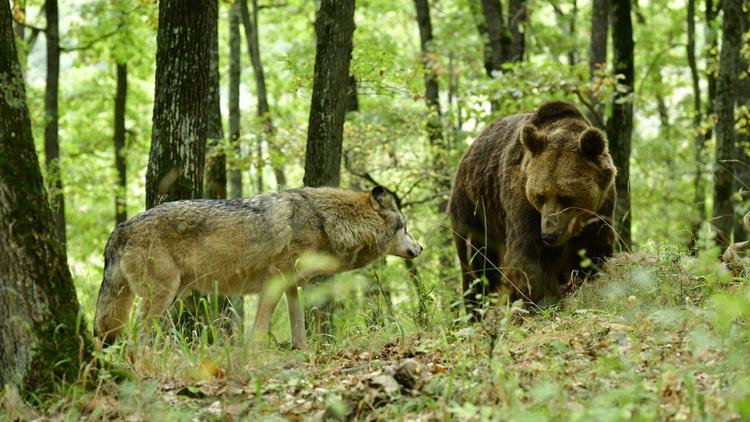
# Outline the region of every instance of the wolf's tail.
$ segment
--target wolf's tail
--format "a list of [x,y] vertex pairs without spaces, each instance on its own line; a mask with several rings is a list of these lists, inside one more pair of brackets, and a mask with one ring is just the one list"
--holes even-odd
[[94,326],[94,335],[102,340],[105,347],[111,345],[127,323],[132,305],[134,295],[124,275],[119,267],[119,258],[115,248],[117,232],[109,240],[105,249],[105,260],[104,277],[99,292],[96,307]]

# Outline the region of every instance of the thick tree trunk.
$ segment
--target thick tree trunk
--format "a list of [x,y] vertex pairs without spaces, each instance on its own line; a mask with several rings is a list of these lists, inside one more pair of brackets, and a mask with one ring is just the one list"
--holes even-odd
[[59,36],[59,17],[57,0],[45,0],[45,10],[47,22],[47,77],[45,95],[45,163],[51,199],[50,203],[55,216],[55,223],[59,239],[65,249],[66,242],[65,208],[60,161],[58,100],[59,88],[59,61],[60,57]]
[[[437,63],[433,63],[431,57],[433,34],[428,0],[415,0],[416,15],[419,28],[425,89],[425,99],[429,114],[426,124],[426,128],[434,159],[433,165],[438,185],[438,189],[448,191],[450,184],[450,176],[447,167],[447,159],[448,153],[442,126],[442,116],[439,98],[439,88],[437,78]],[[447,198],[438,202],[439,212],[445,212],[447,205]]]
[[346,100],[349,83],[349,69],[351,58],[354,23],[354,0],[322,0],[315,26],[317,36],[312,99],[308,128],[304,177],[303,181],[305,186],[339,186],[343,130],[347,104]]
[[[607,51],[609,20],[609,0],[593,0],[592,8],[591,27],[591,36],[589,52],[589,73],[592,80],[598,71],[606,67],[607,59]],[[605,107],[599,92],[592,92],[590,96],[592,107],[588,114],[589,120],[599,128],[603,130],[605,129],[604,119]]]
[[[241,0],[241,13],[249,52],[255,76],[257,101],[257,115],[262,128],[256,143],[256,158],[258,179],[257,188],[259,192],[263,190],[262,173],[264,162],[262,154],[262,146],[264,141],[274,155],[280,153],[272,139],[275,132],[270,113],[264,71],[260,55],[260,49],[258,37],[258,9],[257,0],[253,0],[253,14],[251,19],[246,0]],[[286,179],[283,165],[271,162],[276,180],[278,189],[286,188]]]
[[[246,0],[235,0],[231,8],[229,16],[229,43],[230,49],[229,58],[230,62],[229,77],[229,88],[228,99],[230,142],[236,162],[241,154],[240,142],[239,142],[241,126],[240,113],[240,91],[241,69],[241,59],[240,14],[241,2]],[[232,198],[238,198],[242,197],[242,174],[235,164],[230,169],[230,177],[229,196]]]
[[0,77],[5,89],[0,92],[0,227],[9,229],[0,229],[0,309],[0,385],[15,385],[26,391],[36,393],[53,390],[53,384],[61,380],[75,381],[91,354],[91,344],[84,321],[79,319],[79,305],[66,260],[66,254],[56,233],[53,213],[49,206],[31,131],[29,114],[25,101],[25,87],[14,39],[10,7],[0,7]]
[[696,221],[693,227],[693,239],[697,239],[699,229],[706,217],[704,186],[702,180],[703,151],[705,142],[704,133],[700,127],[703,120],[700,81],[700,75],[698,71],[695,52],[695,0],[688,0],[687,9],[687,58],[692,80],[693,102],[694,157],[695,161],[694,180],[694,205],[696,209]]
[[616,227],[626,249],[630,249],[632,245],[631,232],[631,214],[629,180],[629,165],[633,124],[634,53],[634,48],[631,13],[631,0],[611,0],[612,10],[613,67],[614,73],[624,77],[619,82],[623,89],[618,89],[614,96],[612,106],[612,113],[608,121],[607,131],[609,140],[609,148],[618,172],[616,179],[617,198],[615,211]]
[[115,158],[115,166],[117,173],[117,187],[115,195],[115,223],[118,224],[127,220],[127,188],[125,146],[125,137],[126,133],[125,126],[126,105],[127,93],[127,64],[118,64],[116,66],[117,79],[115,103],[114,116],[114,136]]
[[210,39],[206,35],[210,29],[211,5],[207,2],[183,2],[176,0],[161,0],[159,7],[159,24],[157,38],[157,53],[155,95],[153,118],[152,141],[146,178],[146,207],[150,208],[163,202],[180,199],[201,198],[203,191],[203,178],[207,121],[207,101],[209,90]]
[[224,135],[220,103],[220,84],[218,38],[218,0],[210,0],[211,12],[210,22],[211,27],[208,33],[210,53],[209,84],[207,101],[208,105],[207,133],[208,143],[206,163],[205,197],[213,199],[227,199],[226,156],[222,147]]
[[[350,84],[350,64],[353,44],[355,0],[322,0],[315,23],[316,41],[316,53],[313,82],[313,88],[308,128],[303,182],[305,186],[339,186],[344,123],[347,109],[347,96]],[[312,327],[321,327],[318,334],[321,341],[326,341],[326,334],[332,333],[334,300],[332,296],[317,310],[307,309],[307,320]],[[317,277],[312,283],[318,285],[326,281],[327,277]]]
[[717,241],[723,245],[727,245],[730,239],[733,222],[733,211],[732,195],[734,191],[734,172],[735,164],[731,163],[736,156],[736,138],[734,113],[739,70],[740,50],[742,43],[742,0],[723,0],[722,46],[720,56],[720,63],[716,94],[716,114],[718,119],[716,125],[716,160],[714,168],[714,192],[712,222],[716,230]]

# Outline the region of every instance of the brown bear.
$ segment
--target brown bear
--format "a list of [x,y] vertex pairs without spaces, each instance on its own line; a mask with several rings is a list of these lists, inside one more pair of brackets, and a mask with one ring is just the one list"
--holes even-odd
[[[606,136],[602,131],[592,126],[575,105],[564,102],[548,102],[533,113],[522,113],[499,119],[484,129],[466,151],[457,171],[448,210],[462,272],[465,309],[474,321],[481,318],[481,306],[490,294],[505,295],[509,300],[523,299],[543,307],[557,302],[561,296],[560,286],[568,281],[576,269],[586,274],[614,253],[615,233],[612,227],[615,198],[614,179],[617,172],[608,150]],[[582,265],[582,249],[594,265]]]

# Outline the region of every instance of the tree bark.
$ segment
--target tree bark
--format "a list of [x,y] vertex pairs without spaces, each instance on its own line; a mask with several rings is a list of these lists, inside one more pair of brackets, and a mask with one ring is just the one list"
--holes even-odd
[[[239,28],[240,24],[240,3],[245,0],[235,0],[231,8],[229,16],[229,43],[230,49],[229,58],[230,62],[228,103],[229,115],[230,144],[233,150],[235,161],[238,160],[241,154],[240,141],[241,120],[240,119],[240,91],[241,69],[241,40]],[[242,174],[235,164],[230,169],[230,177],[229,196],[232,198],[238,198],[242,197]]]
[[220,84],[218,38],[218,0],[209,0],[211,14],[210,19],[210,29],[208,33],[210,53],[209,84],[207,101],[208,105],[207,133],[208,143],[206,165],[205,197],[213,199],[227,199],[226,156],[222,147],[224,135],[220,103]]
[[114,136],[115,158],[115,166],[117,173],[117,187],[115,195],[115,223],[118,224],[127,220],[127,190],[125,146],[125,137],[126,135],[125,124],[127,89],[127,64],[123,63],[117,63],[116,68],[117,79],[114,116]]
[[[339,186],[344,123],[347,109],[347,97],[350,84],[350,64],[353,44],[355,0],[322,0],[315,22],[316,48],[312,96],[308,128],[303,182],[305,186]],[[312,327],[320,327],[318,334],[321,342],[327,340],[326,334],[332,333],[334,301],[330,296],[317,312],[313,309],[307,309],[307,319]],[[331,277],[316,277],[311,284],[318,285],[325,282]]]
[[617,229],[626,249],[630,249],[632,245],[631,232],[631,226],[629,176],[629,165],[633,124],[634,53],[634,48],[630,0],[612,0],[612,29],[613,51],[613,69],[615,74],[624,76],[619,82],[622,88],[617,90],[613,99],[611,116],[609,117],[607,130],[609,141],[609,148],[618,172],[615,183],[617,192],[615,216]]
[[[426,128],[434,160],[434,169],[439,189],[448,191],[450,186],[450,176],[447,167],[447,147],[443,133],[441,108],[439,98],[439,89],[436,70],[437,64],[432,62],[431,55],[433,33],[428,0],[415,0],[415,5],[420,35],[420,40],[422,59],[424,70],[425,100],[429,113],[426,124]],[[439,212],[445,212],[448,200],[444,199],[438,203]]]
[[349,83],[349,70],[351,58],[353,33],[355,28],[353,15],[354,11],[354,0],[322,0],[315,25],[317,39],[312,98],[308,129],[305,163],[305,171],[303,182],[305,186],[339,186],[343,130],[347,105],[346,100]]
[[159,24],[157,36],[157,53],[155,95],[153,118],[152,141],[146,178],[146,207],[150,208],[163,202],[180,199],[201,198],[203,191],[203,178],[207,121],[207,101],[209,90],[210,46],[207,34],[210,29],[211,5],[207,2],[192,3],[175,0],[161,0],[159,7]]
[[[738,242],[747,240],[748,234],[743,221],[744,214],[747,210],[746,204],[750,198],[750,123],[745,121],[744,126],[737,131],[736,136],[738,162],[736,166],[737,170],[737,183],[739,187],[740,206],[735,207],[735,213],[734,222],[733,241]],[[747,59],[747,55],[741,53],[739,59],[739,71],[736,102],[739,107],[743,105],[750,111],[750,65]],[[750,10],[743,7],[743,14],[741,18],[742,28],[742,34],[747,34],[750,29]]]
[[716,100],[715,108],[718,119],[716,125],[716,161],[714,167],[714,192],[712,221],[716,231],[717,241],[722,245],[727,245],[730,239],[733,222],[733,211],[732,195],[734,191],[734,165],[730,162],[736,157],[736,140],[734,112],[736,97],[736,85],[738,81],[740,50],[742,43],[742,0],[722,0],[723,13],[722,38],[719,73],[717,81]]
[[[273,154],[280,154],[272,139],[275,132],[270,113],[264,71],[260,55],[260,49],[258,35],[258,9],[257,0],[253,0],[253,15],[251,19],[246,0],[241,0],[241,14],[250,56],[255,76],[257,101],[257,113],[261,128],[256,144],[256,159],[258,179],[257,188],[260,193],[263,189],[262,177],[264,164],[262,153],[262,146],[265,141]],[[282,189],[286,187],[286,178],[283,166],[272,162],[272,166],[277,184],[277,189]]]
[[[591,35],[589,53],[589,74],[591,79],[595,78],[596,73],[606,67],[607,59],[607,50],[609,22],[609,0],[593,0],[592,8],[591,27]],[[589,120],[599,128],[603,130],[605,129],[604,119],[605,109],[604,103],[602,102],[600,92],[591,92],[590,99],[593,110],[590,110],[588,114]]]
[[693,238],[697,239],[699,229],[706,217],[704,186],[702,180],[702,165],[704,145],[705,143],[704,133],[701,128],[701,124],[703,120],[700,81],[700,75],[698,71],[695,50],[695,0],[688,0],[687,9],[687,58],[691,76],[693,95],[693,105],[694,111],[693,115],[695,174],[694,175],[694,204],[697,215],[695,224],[693,226]]
[[73,381],[77,379],[82,367],[90,357],[91,345],[85,322],[79,318],[79,305],[67,263],[65,251],[57,236],[53,214],[49,206],[31,131],[30,117],[25,101],[25,88],[14,37],[10,7],[0,7],[0,77],[5,87],[0,93],[0,191],[0,227],[13,229],[0,231],[0,305],[0,385],[15,385],[27,392],[35,394],[53,390],[54,384],[62,380]]
[[[492,79],[494,72],[502,72],[505,63],[522,61],[525,51],[525,35],[521,28],[526,19],[527,14],[526,5],[526,0],[508,0],[508,14],[507,23],[503,13],[501,0],[471,0],[470,4],[474,15],[478,31],[484,39],[484,64],[487,75]],[[499,110],[498,100],[490,99],[492,113]],[[426,0],[416,0],[423,1],[426,5]]]
[[65,249],[66,242],[65,207],[60,160],[58,99],[59,89],[59,61],[60,57],[59,36],[59,17],[57,0],[45,0],[45,11],[47,22],[46,36],[47,40],[47,76],[45,94],[45,163],[51,199],[50,203],[55,216],[55,223],[59,239]]

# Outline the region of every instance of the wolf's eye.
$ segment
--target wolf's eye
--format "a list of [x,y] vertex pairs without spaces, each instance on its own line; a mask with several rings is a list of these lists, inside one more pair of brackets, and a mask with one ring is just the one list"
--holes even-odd
[[538,206],[542,206],[543,205],[545,201],[545,197],[542,195],[535,195],[534,199],[536,203]]
[[403,228],[405,225],[404,219],[401,217],[399,217],[396,222],[395,229],[395,231],[397,231]]
[[566,208],[570,207],[573,203],[573,199],[571,197],[567,196],[560,196],[558,199],[559,204],[563,207]]

